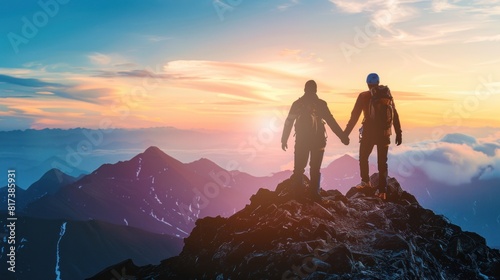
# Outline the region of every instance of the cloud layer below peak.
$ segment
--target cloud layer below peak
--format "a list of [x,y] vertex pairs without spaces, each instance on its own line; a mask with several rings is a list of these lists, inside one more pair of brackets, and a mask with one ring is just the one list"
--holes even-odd
[[457,134],[448,134],[439,141],[428,141],[405,145],[402,149],[393,150],[390,157],[390,170],[397,175],[404,177],[409,177],[415,174],[419,171],[428,177],[430,180],[452,186],[456,186],[464,184],[470,183],[476,180],[485,180],[500,179],[500,134],[496,134],[485,138],[475,138],[468,135],[455,133]]

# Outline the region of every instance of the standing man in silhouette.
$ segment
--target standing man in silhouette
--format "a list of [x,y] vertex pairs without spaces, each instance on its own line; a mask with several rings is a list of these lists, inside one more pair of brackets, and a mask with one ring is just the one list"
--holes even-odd
[[392,96],[388,87],[379,85],[380,81],[379,77],[376,73],[372,73],[367,76],[366,82],[369,90],[361,93],[359,95],[352,111],[350,119],[344,131],[349,136],[363,111],[364,117],[360,131],[360,138],[359,159],[361,183],[357,188],[371,187],[369,173],[369,164],[368,159],[375,145],[377,146],[377,154],[379,177],[378,195],[382,200],[386,200],[387,196],[387,183],[388,169],[387,162],[390,137],[392,133],[391,126],[393,126],[396,134],[395,143],[399,146],[402,142],[402,132],[398,113],[395,106]]
[[298,191],[304,188],[303,176],[310,155],[310,195],[313,200],[320,200],[320,168],[322,163],[326,141],[325,121],[331,129],[341,140],[345,145],[349,145],[349,138],[342,130],[332,115],[325,101],[319,98],[317,94],[317,85],[315,81],[310,80],[305,83],[304,95],[293,103],[285,122],[281,140],[283,150],[285,151],[288,147],[287,143],[292,127],[295,122],[295,138],[294,169],[291,178]]

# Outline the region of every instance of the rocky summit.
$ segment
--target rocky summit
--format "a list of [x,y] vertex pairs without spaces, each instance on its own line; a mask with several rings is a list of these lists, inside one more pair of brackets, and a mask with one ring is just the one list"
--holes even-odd
[[420,206],[414,196],[403,190],[395,178],[390,178],[387,201],[383,201],[374,195],[378,179],[375,173],[371,179],[374,188],[350,189],[345,196],[337,190],[321,191],[321,201],[312,201],[292,186],[290,180],[286,180],[278,185],[275,191],[261,189],[250,198],[251,203],[242,210],[227,218],[219,217],[207,217],[196,221],[196,225],[189,237],[184,239],[184,247],[180,255],[163,261],[158,265],[136,266],[129,260],[110,267],[90,279],[110,279],[118,277],[125,279],[427,279],[500,279],[500,251],[487,246],[484,238],[475,233],[464,231],[444,217]]

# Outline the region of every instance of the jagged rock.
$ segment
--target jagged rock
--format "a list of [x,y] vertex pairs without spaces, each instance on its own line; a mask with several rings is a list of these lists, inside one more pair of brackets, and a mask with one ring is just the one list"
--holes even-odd
[[331,249],[328,253],[328,257],[325,261],[330,264],[332,268],[328,272],[335,274],[342,274],[351,273],[353,269],[353,265],[352,262],[353,258],[352,253],[348,247],[344,244],[341,244]]
[[280,183],[275,191],[261,189],[250,198],[251,203],[229,218],[209,217],[198,220],[190,236],[184,240],[184,248],[180,255],[166,260],[156,266],[136,267],[129,261],[109,268],[91,279],[112,279],[111,271],[126,271],[139,279],[344,279],[500,279],[500,251],[488,247],[484,238],[474,233],[462,231],[460,227],[452,224],[446,218],[421,207],[414,196],[404,191],[394,177],[389,179],[389,194],[387,202],[374,196],[378,178],[376,174],[371,177],[373,189],[351,189],[345,196],[336,190],[321,191],[322,201],[313,201],[306,198],[307,189],[297,189],[289,179]]

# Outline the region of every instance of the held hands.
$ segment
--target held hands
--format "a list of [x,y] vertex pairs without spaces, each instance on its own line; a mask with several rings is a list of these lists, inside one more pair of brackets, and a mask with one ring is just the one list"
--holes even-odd
[[345,134],[344,135],[341,139],[341,141],[344,145],[348,146],[346,145],[349,145],[350,141],[349,137]]
[[285,152],[288,148],[288,146],[286,142],[284,143],[282,143],[282,148]]
[[396,136],[395,142],[397,146],[401,145],[402,141],[402,134],[400,133],[399,132]]

